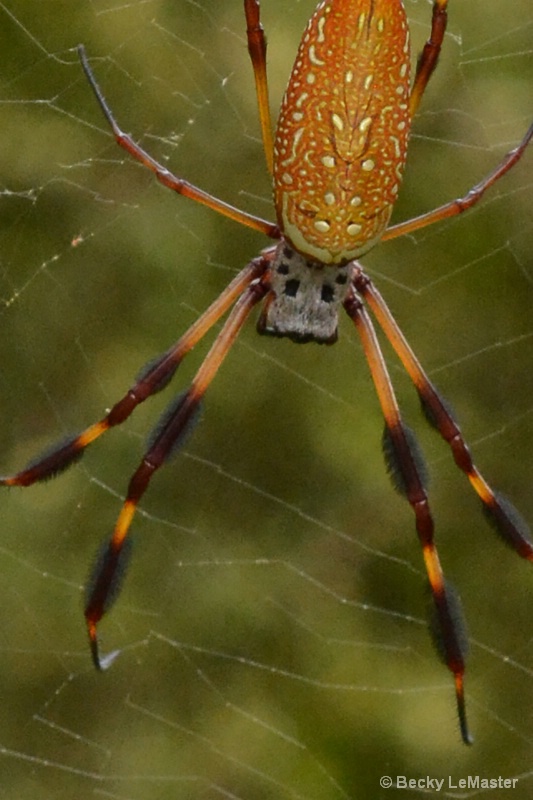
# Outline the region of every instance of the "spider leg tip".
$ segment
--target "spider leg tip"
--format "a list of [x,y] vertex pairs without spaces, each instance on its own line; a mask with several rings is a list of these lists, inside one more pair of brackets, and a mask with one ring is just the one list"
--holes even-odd
[[459,707],[459,724],[460,728],[461,738],[464,744],[470,746],[474,744],[474,739],[469,729],[468,723],[466,717],[466,713],[464,703],[464,699],[461,707]]
[[107,670],[117,658],[121,651],[117,650],[112,651],[104,656],[100,656],[98,640],[96,629],[96,625],[93,621],[88,621],[88,629],[90,648],[93,665],[98,672],[103,672]]
[[474,739],[470,732],[467,720],[465,698],[464,691],[463,672],[455,673],[455,679],[456,697],[460,731],[463,743],[470,746],[474,744]]
[[107,670],[117,658],[121,651],[119,649],[112,651],[106,655],[102,656],[99,652],[98,644],[96,640],[91,640],[91,653],[93,664],[98,672],[103,672]]
[[474,744],[475,740],[468,730],[463,732],[462,733],[462,738],[465,745],[471,746]]

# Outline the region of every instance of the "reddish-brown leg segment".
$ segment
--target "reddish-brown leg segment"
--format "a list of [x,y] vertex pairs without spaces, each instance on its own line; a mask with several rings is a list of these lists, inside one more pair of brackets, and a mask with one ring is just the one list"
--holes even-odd
[[414,436],[402,420],[388,371],[370,318],[356,292],[352,290],[345,302],[345,309],[353,321],[360,337],[385,420],[384,451],[388,468],[395,487],[409,502],[414,512],[417,533],[422,547],[424,561],[434,604],[434,613],[432,617],[432,630],[439,651],[454,677],[458,714],[462,739],[467,744],[471,744],[472,740],[467,723],[464,690],[464,673],[468,642],[459,599],[453,587],[445,580],[434,540],[434,526],[425,486],[425,467]]
[[520,160],[533,137],[533,124],[532,124],[517,147],[512,150],[505,156],[494,170],[474,187],[469,190],[467,194],[460,198],[455,199],[415,218],[399,223],[388,228],[381,239],[385,241],[415,232],[436,223],[467,211],[480,201],[486,191],[498,181]]
[[368,304],[392,346],[396,352],[417,390],[427,419],[437,430],[450,447],[456,464],[466,475],[483,504],[488,516],[504,539],[524,558],[533,561],[533,547],[528,526],[519,513],[510,502],[492,489],[474,464],[467,444],[446,403],[442,398],[424,371],[378,290],[360,267],[356,267],[354,275],[354,286]]
[[272,175],[273,169],[273,145],[272,124],[270,112],[266,60],[266,38],[260,20],[260,0],[244,0],[244,5],[247,29],[248,49],[252,64],[254,73],[257,102],[263,142],[263,146],[268,170]]
[[173,174],[165,167],[154,159],[126,133],[118,126],[90,68],[84,47],[80,45],[78,49],[80,59],[83,69],[102,111],[108,122],[117,143],[132,156],[155,174],[156,178],[163,184],[177,193],[206,206],[219,213],[241,224],[254,229],[273,239],[280,239],[280,232],[278,226],[240,210],[230,205],[188,182],[184,179]]
[[132,413],[138,405],[167,386],[184,357],[227,311],[248,286],[265,272],[271,260],[273,247],[261,256],[249,263],[233,280],[212,304],[173,346],[163,354],[152,360],[142,369],[138,378],[128,391],[101,420],[91,425],[80,433],[60,442],[45,453],[33,460],[22,470],[14,475],[0,478],[0,485],[11,486],[28,486],[36,482],[48,479],[60,473],[80,458],[86,448],[110,428],[122,424]]
[[254,306],[264,297],[268,290],[268,284],[257,279],[250,284],[237,301],[187,391],[174,400],[160,420],[150,438],[149,446],[129,484],[126,497],[110,540],[105,544],[98,557],[87,587],[85,613],[93,661],[97,669],[103,669],[114,659],[116,651],[103,659],[99,655],[97,624],[112,604],[118,593],[127,562],[130,526],[139,503],[154,474],[180,445],[197,414],[201,402],[209,386]]

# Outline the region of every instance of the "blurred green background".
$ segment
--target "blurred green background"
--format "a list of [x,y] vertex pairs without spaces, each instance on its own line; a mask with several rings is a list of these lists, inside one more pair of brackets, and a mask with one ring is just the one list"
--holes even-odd
[[[410,383],[386,348],[405,417],[419,433],[432,473],[431,494],[443,567],[461,592],[472,638],[466,698],[476,745],[468,750],[458,738],[451,677],[436,657],[427,634],[423,567],[410,509],[391,489],[380,454],[381,415],[353,326],[343,319],[338,345],[327,348],[259,338],[249,323],[208,395],[201,421],[181,454],[156,476],[135,521],[135,554],[121,598],[101,627],[103,650],[125,649],[108,674],[93,674],[81,613],[81,588],[99,541],[111,531],[130,474],[139,462],[147,433],[174,392],[187,385],[210,342],[200,345],[184,362],[171,388],[138,410],[126,426],[103,437],[67,475],[32,489],[3,491],[1,507],[0,772],[3,795],[16,798],[316,798],[394,797],[399,791],[379,789],[380,775],[418,777],[522,776],[512,798],[530,797],[533,730],[532,568],[501,543],[484,521],[478,502],[441,441],[423,424]],[[82,73],[73,48],[84,41],[101,86],[120,124],[169,167],[229,202],[272,219],[269,181],[263,160],[240,0],[155,0],[145,3],[8,0],[0,5],[0,334],[1,472],[12,473],[49,443],[95,420],[126,391],[139,368],[178,337],[242,266],[267,243],[262,237],[168,192],[114,145]],[[484,474],[533,521],[533,225],[533,151],[470,215],[377,248],[364,260],[422,361],[453,406]],[[532,0],[452,0],[446,48],[415,125],[405,186],[394,219],[405,219],[459,195],[484,176],[522,136],[533,114]],[[263,0],[274,115],[313,0]],[[416,47],[428,36],[431,4],[406,0]]]

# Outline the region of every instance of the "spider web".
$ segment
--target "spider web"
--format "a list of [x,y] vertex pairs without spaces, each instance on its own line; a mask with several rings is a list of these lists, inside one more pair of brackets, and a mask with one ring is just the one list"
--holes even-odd
[[[141,407],[129,422],[91,447],[81,464],[52,483],[2,494],[0,795],[20,798],[319,798],[392,797],[400,793],[397,777],[446,779],[440,795],[485,796],[486,790],[458,787],[466,776],[519,778],[513,797],[530,797],[533,778],[533,658],[530,567],[504,546],[486,525],[475,498],[439,438],[425,429],[409,382],[389,352],[391,370],[406,417],[419,433],[432,473],[431,494],[443,567],[461,592],[471,635],[466,697],[476,745],[468,750],[458,739],[451,677],[435,656],[427,634],[425,580],[410,508],[390,487],[380,455],[381,417],[355,333],[346,319],[336,348],[298,347],[289,342],[260,339],[249,324],[208,395],[201,421],[182,453],[155,478],[136,521],[134,559],[119,603],[102,625],[103,649],[124,649],[108,673],[96,676],[90,663],[80,609],[82,585],[97,545],[111,529],[130,473],[137,466],[146,436],[173,389]],[[12,472],[48,443],[93,421],[125,391],[141,365],[175,340],[265,242],[261,237],[163,189],[114,145],[79,68],[74,48],[82,40],[119,123],[165,164],[219,197],[272,219],[269,183],[262,156],[241,3],[210,0],[54,3],[0,2],[0,209],[2,472]],[[483,473],[532,521],[533,369],[532,152],[471,214],[377,249],[365,261],[430,375],[452,402]],[[450,27],[443,56],[416,122],[398,221],[464,193],[519,141],[531,119],[533,9],[530,0],[450,0]],[[263,21],[268,31],[272,106],[277,109],[301,30],[314,5],[313,0],[263,0]],[[415,43],[428,35],[430,4],[407,0]],[[207,350],[202,343],[180,368],[175,387],[185,386]],[[382,774],[394,779],[388,792],[378,785]],[[437,792],[422,783],[410,796]]]

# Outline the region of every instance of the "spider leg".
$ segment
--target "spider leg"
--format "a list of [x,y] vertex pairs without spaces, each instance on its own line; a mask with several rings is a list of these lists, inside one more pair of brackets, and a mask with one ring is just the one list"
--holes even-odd
[[490,188],[501,178],[519,161],[533,137],[533,124],[532,124],[517,147],[507,153],[494,170],[462,197],[453,200],[439,207],[412,219],[393,225],[386,230],[382,237],[384,241],[415,232],[430,225],[465,212],[478,203],[486,192]]
[[260,5],[259,0],[244,0],[244,4],[247,28],[248,49],[253,68],[256,90],[256,94],[265,156],[269,173],[273,173],[273,144],[272,125],[270,111],[266,61],[267,42],[260,20]]
[[417,390],[428,421],[434,426],[450,447],[456,464],[466,475],[481,500],[490,520],[504,539],[513,547],[520,556],[533,562],[533,545],[528,526],[519,513],[508,500],[492,490],[474,464],[467,444],[445,401],[441,397],[423,369],[409,345],[381,295],[372,282],[359,267],[356,267],[354,281],[357,290],[368,304],[409,375]]
[[100,670],[105,669],[117,653],[101,658],[98,645],[97,624],[117,597],[128,558],[130,526],[138,505],[148,486],[153,475],[181,445],[196,416],[205,393],[253,308],[269,290],[268,282],[257,279],[248,285],[237,301],[188,389],[170,404],[150,437],[147,450],[129,483],[125,500],[110,539],[103,544],[88,582],[84,611],[94,665]]
[[425,486],[426,481],[424,464],[415,439],[412,433],[402,420],[390,378],[372,322],[356,291],[352,288],[343,305],[355,325],[360,337],[385,420],[384,449],[387,465],[396,489],[408,500],[414,512],[417,533],[422,547],[424,561],[433,600],[432,631],[441,657],[454,676],[456,699],[461,735],[464,742],[469,745],[472,741],[467,722],[464,689],[464,675],[468,641],[458,596],[452,586],[445,580],[434,540],[434,527]]
[[121,424],[129,417],[138,405],[167,386],[183,358],[212,327],[253,281],[264,273],[272,258],[274,248],[270,248],[259,257],[253,260],[236,276],[219,296],[175,344],[164,353],[151,361],[142,369],[135,382],[128,391],[111,409],[104,417],[78,434],[63,440],[32,461],[22,470],[14,475],[0,478],[0,485],[11,486],[28,486],[36,482],[56,476],[73,464],[80,458],[87,447],[110,428]]
[[127,134],[123,132],[116,122],[90,67],[83,45],[78,45],[78,52],[82,67],[97,100],[118,144],[132,156],[155,174],[156,178],[163,184],[177,193],[204,205],[221,214],[241,224],[254,229],[271,238],[278,239],[280,235],[278,226],[260,218],[240,210],[206,192],[172,173],[165,167],[153,158]]
[[418,59],[417,67],[410,97],[410,113],[412,118],[417,110],[429,80],[437,64],[447,24],[447,8],[448,0],[434,0],[430,35]]

